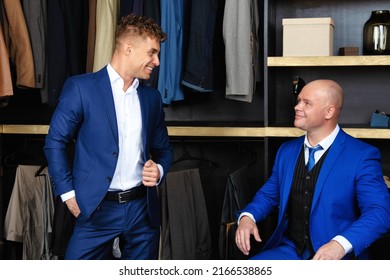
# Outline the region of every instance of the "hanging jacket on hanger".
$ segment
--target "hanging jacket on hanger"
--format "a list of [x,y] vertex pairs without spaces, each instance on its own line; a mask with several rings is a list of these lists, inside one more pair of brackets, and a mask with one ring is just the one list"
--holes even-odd
[[29,165],[18,165],[16,173],[15,181],[7,211],[4,224],[4,236],[7,241],[23,242],[23,259],[30,260],[51,259],[50,244],[53,225],[52,224],[54,212],[54,203],[52,189],[48,173],[47,166],[39,173],[37,173],[41,166]]
[[[229,171],[226,187],[224,201],[222,211],[220,227],[219,240],[220,255],[221,259],[245,259],[248,257],[242,254],[236,246],[234,240],[235,231],[237,227],[237,212],[243,208],[248,203],[249,203],[253,195],[253,191],[252,191],[254,183],[250,179],[251,169],[255,161],[254,157],[250,156],[248,161],[244,161],[240,167],[236,164],[236,169]],[[235,160],[236,163],[245,159],[246,155],[240,156],[240,160]]]
[[184,260],[209,259],[211,252],[211,239],[205,202],[198,168],[167,173],[166,181],[160,186],[160,194],[162,210],[162,227],[161,234],[160,259],[167,260]]

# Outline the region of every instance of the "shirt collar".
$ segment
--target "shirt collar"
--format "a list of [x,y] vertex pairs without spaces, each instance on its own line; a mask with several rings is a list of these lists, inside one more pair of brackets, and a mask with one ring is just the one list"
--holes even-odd
[[[124,83],[123,79],[116,70],[112,67],[110,63],[107,66],[107,71],[109,76],[110,82],[112,85],[116,84],[120,86],[121,89],[123,89],[123,85]],[[127,91],[128,92],[132,89],[137,90],[137,89],[139,85],[139,80],[136,78],[135,77],[132,84]]]
[[[318,143],[323,149],[325,151],[329,148],[334,141],[340,129],[339,125],[336,125],[336,126],[332,133]],[[312,147],[309,143],[308,139],[307,138],[307,133],[305,136],[304,143],[306,147]]]

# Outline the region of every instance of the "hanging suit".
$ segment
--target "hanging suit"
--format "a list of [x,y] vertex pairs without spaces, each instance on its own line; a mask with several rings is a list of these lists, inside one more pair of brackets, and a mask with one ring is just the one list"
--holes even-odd
[[165,183],[160,186],[160,196],[162,208],[162,223],[161,238],[160,259],[167,260],[206,260],[210,258],[211,250],[211,239],[208,221],[207,211],[198,169],[190,169],[181,171],[171,172],[167,174]]
[[5,218],[4,229],[5,239],[10,241],[23,242],[23,259],[30,260],[51,259],[52,255],[50,251],[51,236],[53,231],[54,202],[52,188],[49,177],[47,167],[36,176],[36,173],[40,166],[19,165],[17,168],[15,182]]
[[23,10],[25,17],[27,27],[31,44],[32,51],[34,64],[35,84],[35,88],[42,88],[44,82],[46,70],[46,28],[47,24],[46,19],[47,4],[46,0],[33,1],[27,0],[22,1],[23,6]]
[[249,178],[251,163],[243,165],[235,170],[229,172],[227,181],[221,217],[219,237],[219,250],[221,259],[246,259],[247,257],[241,253],[235,245],[234,240],[235,231],[237,227],[237,220],[236,213],[246,205],[251,199],[253,195],[251,189],[252,183]]
[[164,44],[161,45],[160,56],[160,61],[158,83],[158,89],[163,99],[163,103],[169,105],[173,101],[184,100],[184,93],[181,84],[182,69],[183,65],[182,61],[183,51],[184,23],[185,17],[184,13],[186,8],[187,0],[170,0],[168,1],[161,1],[161,28],[167,33],[168,37]]
[[88,22],[88,0],[49,0],[47,3],[47,38],[50,38],[47,41],[47,82],[42,94],[46,94],[49,105],[54,107],[57,105],[58,99],[65,81],[69,76],[85,73],[86,67],[87,40]]
[[111,58],[114,51],[115,43],[115,29],[119,18],[120,6],[120,0],[97,0],[96,7],[96,28],[95,45],[93,63],[93,72],[98,71],[111,61]]
[[256,87],[256,83],[259,79],[258,71],[259,67],[258,57],[259,47],[258,37],[259,15],[257,0],[248,0],[242,1],[230,0],[226,0],[223,25],[223,35],[225,42],[226,78],[226,89],[225,98],[247,102],[252,102],[253,95]]

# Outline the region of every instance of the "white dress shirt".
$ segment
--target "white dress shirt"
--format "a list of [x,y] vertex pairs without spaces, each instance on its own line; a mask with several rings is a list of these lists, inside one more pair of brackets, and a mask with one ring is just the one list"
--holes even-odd
[[139,85],[139,80],[135,78],[132,85],[124,93],[123,88],[124,82],[120,75],[108,64],[107,68],[112,88],[118,127],[119,145],[119,153],[117,166],[109,189],[110,191],[127,190],[141,184],[142,170],[144,163],[142,159],[143,148],[142,145],[142,124],[140,103],[137,92],[137,88]]

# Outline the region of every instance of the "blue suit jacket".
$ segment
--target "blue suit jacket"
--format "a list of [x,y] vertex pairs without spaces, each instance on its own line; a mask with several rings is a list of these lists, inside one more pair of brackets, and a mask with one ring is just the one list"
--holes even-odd
[[[113,97],[107,70],[105,66],[101,71],[72,77],[65,82],[56,110],[53,114],[48,134],[45,142],[44,151],[48,161],[49,172],[54,185],[55,192],[58,196],[74,189],[81,212],[80,218],[85,219],[93,212],[105,196],[111,182],[116,166],[119,152],[117,123]],[[152,157],[154,161],[162,166],[165,175],[167,174],[172,161],[172,149],[164,122],[164,114],[161,96],[157,90],[140,85],[137,90],[140,102],[142,117],[142,130],[143,158],[145,162]],[[156,188],[147,188],[148,208],[152,224],[158,226],[160,222],[160,208]],[[71,167],[66,150],[67,146],[70,141],[75,141],[75,149],[73,166]]]
[[[312,242],[315,252],[321,246],[328,242],[337,235],[342,235],[353,245],[355,257],[359,255],[375,240],[390,230],[390,197],[382,175],[380,153],[378,149],[362,141],[351,137],[341,129],[334,142],[331,146],[322,166],[315,188],[311,211],[310,228]],[[283,234],[288,225],[287,212],[289,196],[293,180],[295,166],[304,143],[304,136],[285,142],[278,151],[270,178],[258,192],[253,199],[242,211],[254,214],[255,221],[262,221],[277,207],[279,206],[278,223],[275,231],[263,248],[263,250],[275,247],[279,244]]]

